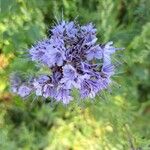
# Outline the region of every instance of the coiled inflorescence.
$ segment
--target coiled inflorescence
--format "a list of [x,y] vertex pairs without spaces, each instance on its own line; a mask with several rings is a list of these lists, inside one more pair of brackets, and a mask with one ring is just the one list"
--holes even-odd
[[42,96],[45,98],[53,98],[57,101],[61,101],[65,104],[67,104],[73,99],[71,95],[71,90],[75,88],[78,90],[82,99],[89,97],[94,98],[97,93],[105,89],[107,89],[111,82],[111,77],[114,73],[114,66],[111,62],[111,55],[116,52],[117,48],[113,47],[112,42],[102,45],[96,43],[97,39],[96,34],[96,30],[92,24],[92,23],[82,26],[78,25],[73,22],[62,21],[51,29],[51,37],[45,40],[39,42],[29,50],[32,61],[34,61],[44,65],[51,69],[49,75],[42,75],[35,79],[31,80],[30,84],[18,84],[18,82],[13,81],[12,88],[13,91],[23,97],[28,96],[31,92],[35,92],[36,96]]

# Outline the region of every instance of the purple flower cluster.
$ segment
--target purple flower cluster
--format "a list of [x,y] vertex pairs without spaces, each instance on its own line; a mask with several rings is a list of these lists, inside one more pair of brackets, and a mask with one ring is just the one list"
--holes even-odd
[[30,85],[24,85],[16,86],[14,83],[13,86],[14,92],[18,93],[20,96],[24,97],[28,96],[31,92],[35,92],[36,96],[42,96],[46,98],[53,98],[57,101],[61,101],[65,104],[68,104],[72,99],[71,92],[75,87],[79,92],[82,99],[87,98],[94,98],[97,93],[103,91],[101,90],[107,89],[111,82],[111,77],[114,73],[114,66],[111,61],[111,55],[119,49],[113,46],[113,42],[109,42],[103,45],[97,43],[96,30],[92,24],[92,23],[82,26],[78,25],[73,22],[62,21],[51,29],[51,37],[40,42],[39,42],[29,50],[32,61],[42,64],[50,69],[49,75],[42,75],[32,81]]

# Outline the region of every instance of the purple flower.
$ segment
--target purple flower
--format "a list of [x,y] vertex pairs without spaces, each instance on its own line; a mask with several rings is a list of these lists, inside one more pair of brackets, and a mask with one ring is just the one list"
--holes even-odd
[[84,38],[84,43],[89,46],[90,46],[96,43],[97,39],[96,34],[96,30],[92,24],[91,22],[90,24],[84,25],[86,26],[81,26],[81,36],[84,36],[85,40]]
[[66,64],[63,68],[63,76],[66,78],[74,80],[77,76],[77,73],[75,68],[69,64]]
[[[54,68],[52,76],[52,82],[54,85],[58,85],[58,84],[60,81],[63,75],[62,74],[58,68],[57,66],[56,68]],[[59,71],[58,72],[58,70],[59,70]]]
[[41,75],[37,80],[36,78],[32,84],[33,84],[33,87],[37,96],[42,96],[43,94],[43,88],[46,83],[48,83],[49,80],[50,82],[50,78],[49,77],[45,75]]
[[39,76],[40,77],[36,80],[40,83],[38,84],[42,84],[47,82],[51,79],[46,75],[43,75]]
[[65,25],[66,25],[65,21],[60,22],[57,26],[54,26],[51,30],[53,36],[59,37],[63,37],[63,33],[65,29]]
[[85,80],[81,83],[80,95],[81,93],[81,98],[86,98],[87,97],[94,98],[97,93],[100,89],[100,84],[98,80],[87,79]]
[[38,96],[42,96],[43,92],[43,87],[40,83],[39,85],[39,82],[35,81],[34,83],[33,81],[33,85],[36,95]]
[[111,83],[111,79],[109,78],[102,78],[99,80],[100,86],[99,84],[100,90],[102,90],[107,89]]
[[65,85],[66,89],[70,89],[74,87],[78,88],[79,86],[77,82],[76,83],[77,77],[77,73],[74,67],[68,64],[64,66],[63,69],[63,77],[60,82],[60,83]]
[[113,42],[112,41],[107,43],[103,46],[102,50],[103,48],[103,64],[106,65],[110,65],[111,63],[111,55],[115,53],[117,49],[118,50],[123,50],[123,48],[116,48],[113,46]]
[[40,42],[39,42],[29,50],[30,56],[31,54],[31,58],[33,61],[42,62],[43,64],[43,59],[45,56],[45,52],[49,51],[50,49],[50,45],[49,40],[45,39],[47,40],[44,40]]
[[93,37],[95,35],[97,30],[96,31],[96,27],[95,29],[92,23],[89,23],[89,24],[82,26],[81,27],[81,32],[88,35],[89,34],[91,34],[92,35],[93,33]]
[[72,99],[72,97],[70,95],[70,90],[66,89],[62,88],[64,87],[59,87],[56,92],[56,99],[57,101],[61,101],[65,104],[68,104]]
[[66,50],[64,46],[65,43],[64,42],[63,38],[52,36],[52,38],[50,40],[50,45],[53,49],[54,47],[54,50],[58,50],[65,51]]
[[111,57],[118,49],[113,46],[113,42],[109,42],[105,44],[98,44],[97,42],[96,29],[92,23],[85,25],[81,26],[75,22],[61,21],[50,30],[51,35],[49,38],[39,42],[32,47],[29,51],[30,56],[32,61],[38,62],[38,64],[43,64],[39,67],[46,67],[49,71],[46,75],[42,75],[30,81],[26,84],[18,79],[17,81],[14,77],[12,84],[12,91],[18,94],[23,97],[27,96],[32,92],[34,92],[36,96],[41,96],[45,98],[53,98],[57,101],[61,101],[62,103],[67,104],[73,99],[71,95],[72,90],[75,89],[79,90],[81,98],[94,98],[98,92],[107,89],[111,83],[111,78],[114,74],[115,70],[115,67],[112,62]]
[[45,84],[43,88],[43,95],[45,98],[50,97],[54,98],[56,93],[56,92],[55,88],[53,84]]
[[65,59],[66,61],[66,57],[64,52],[62,51],[61,51],[54,49],[55,50],[51,51],[46,55],[50,56],[46,59],[49,59],[47,60],[48,64],[48,66],[52,67],[51,66],[59,65],[57,66],[62,66],[64,61]]
[[72,21],[70,22],[66,25],[66,26],[65,30],[68,38],[75,38],[77,34],[78,31],[73,21]]
[[106,65],[102,67],[102,74],[108,77],[112,76],[114,73],[114,65],[110,64],[111,65]]
[[91,47],[87,52],[87,60],[89,60],[89,61],[94,59],[94,58],[98,59],[102,59],[102,48],[98,45]]
[[18,90],[18,95],[22,96],[20,97],[25,97],[29,95],[31,91],[31,88],[28,87],[24,85],[21,85]]

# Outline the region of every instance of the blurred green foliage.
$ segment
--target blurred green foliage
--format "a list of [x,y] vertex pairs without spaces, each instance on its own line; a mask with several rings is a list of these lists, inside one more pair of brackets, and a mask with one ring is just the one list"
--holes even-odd
[[[86,150],[84,149],[93,150],[150,150],[150,8],[150,1],[146,0],[82,0],[0,0],[0,149],[5,150],[35,150],[39,149],[50,150]],[[55,104],[51,105],[40,100],[32,101],[34,100],[23,101],[18,97],[14,96],[9,93],[9,76],[12,71],[21,71],[31,73],[36,73],[32,63],[23,59],[22,56],[27,53],[26,49],[36,42],[37,40],[45,38],[48,34],[48,28],[54,24],[56,17],[61,18],[62,14],[65,19],[71,20],[76,18],[81,23],[93,22],[96,26],[98,30],[99,42],[106,42],[111,39],[118,47],[125,47],[124,53],[119,57],[123,62],[118,72],[114,78],[115,83],[112,89],[112,95],[105,93],[101,96],[97,96],[93,102],[88,101],[77,103],[78,98],[72,103],[65,107],[60,104]]]

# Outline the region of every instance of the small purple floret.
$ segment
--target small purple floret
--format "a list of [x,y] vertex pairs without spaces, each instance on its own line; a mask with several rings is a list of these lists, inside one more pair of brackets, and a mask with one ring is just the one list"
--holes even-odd
[[31,91],[31,88],[28,87],[24,85],[21,85],[18,90],[18,95],[22,96],[20,97],[25,97],[29,95]]

